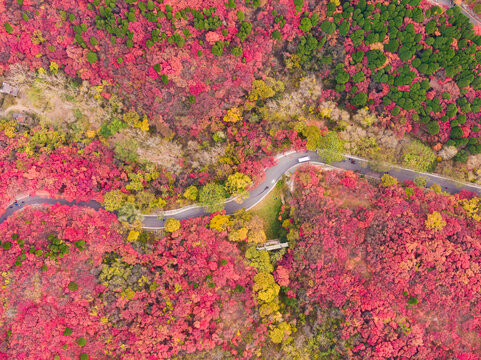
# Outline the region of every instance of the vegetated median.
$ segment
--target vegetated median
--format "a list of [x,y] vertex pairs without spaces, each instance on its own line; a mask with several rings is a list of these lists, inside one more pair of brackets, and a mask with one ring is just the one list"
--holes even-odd
[[267,239],[273,239],[278,238],[279,234],[279,230],[281,225],[278,219],[279,212],[281,208],[282,204],[282,198],[284,181],[280,180],[268,195],[264,199],[248,211],[255,215],[256,215],[263,219],[264,224],[264,228]]

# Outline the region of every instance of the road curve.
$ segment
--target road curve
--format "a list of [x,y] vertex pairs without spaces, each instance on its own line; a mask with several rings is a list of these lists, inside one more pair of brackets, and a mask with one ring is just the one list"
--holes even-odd
[[[421,176],[426,178],[428,187],[434,184],[439,184],[446,193],[455,193],[465,190],[481,195],[481,186],[460,182],[434,174],[424,173],[394,166],[388,171],[381,173],[375,172],[368,167],[368,160],[346,154],[343,160],[326,166],[342,170],[351,170],[368,177],[379,178],[386,173],[396,178],[401,182]],[[231,214],[240,208],[250,209],[262,200],[274,187],[283,174],[293,172],[300,164],[298,160],[303,157],[309,156],[310,162],[324,164],[318,154],[312,151],[305,152],[290,152],[280,156],[275,166],[265,170],[265,180],[255,188],[249,191],[249,197],[240,204],[233,200],[229,200],[225,204],[226,213]],[[97,210],[103,208],[101,204],[95,201],[83,202],[70,202],[63,199],[55,199],[36,196],[24,198],[13,203],[0,217],[0,225],[16,211],[28,205],[61,204],[89,207]],[[208,215],[204,208],[197,206],[188,207],[166,212],[165,217],[175,218],[179,220]],[[160,218],[156,215],[145,215],[143,221],[143,229],[152,230],[163,228],[165,220]]]

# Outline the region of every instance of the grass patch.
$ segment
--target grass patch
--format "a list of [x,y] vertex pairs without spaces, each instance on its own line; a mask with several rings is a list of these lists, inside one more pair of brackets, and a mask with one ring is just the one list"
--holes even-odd
[[275,239],[279,237],[279,232],[281,224],[278,219],[278,215],[282,204],[281,201],[282,183],[278,182],[273,190],[259,203],[249,211],[249,212],[262,218],[267,239]]

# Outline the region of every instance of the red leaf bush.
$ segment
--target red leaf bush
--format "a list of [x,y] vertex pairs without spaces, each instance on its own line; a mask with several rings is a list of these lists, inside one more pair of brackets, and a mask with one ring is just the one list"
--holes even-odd
[[[375,188],[351,173],[325,172],[311,168],[304,168],[296,173],[296,189],[291,204],[294,208],[296,221],[300,224],[299,240],[280,263],[283,272],[289,271],[289,287],[295,290],[305,313],[315,315],[317,309],[334,308],[342,312],[340,335],[344,340],[344,346],[338,345],[337,351],[355,359],[419,358],[426,359],[480,358],[478,340],[481,334],[480,291],[481,248],[479,241],[481,230],[478,202],[466,193],[455,195],[441,195],[432,191],[424,192],[410,183],[404,188],[399,185]],[[434,230],[428,226],[430,214],[440,213],[439,228]]]
[[[138,243],[126,243],[114,215],[103,211],[56,205],[49,208],[40,210],[27,209],[15,214],[0,226],[2,241],[0,269],[2,286],[0,292],[3,303],[0,313],[1,339],[0,355],[14,359],[51,359],[56,355],[66,358],[78,358],[82,352],[95,359],[119,358],[126,359],[166,359],[177,355],[201,351],[231,354],[242,350],[242,358],[251,358],[261,339],[256,333],[254,326],[258,319],[252,294],[252,278],[255,270],[245,263],[238,249],[228,241],[226,232],[219,233],[206,228],[210,218],[200,218],[183,222],[181,229],[163,238],[148,238],[145,247]],[[252,341],[244,341],[247,335]]]
[[[275,41],[270,34],[275,30],[280,30],[285,39],[291,38],[299,32],[297,28],[299,13],[294,12],[293,2],[282,1],[278,4],[264,4],[261,8],[254,5],[249,7],[239,1],[234,8],[226,7],[225,1],[216,0],[189,2],[182,1],[114,2],[102,0],[98,1],[24,1],[20,4],[13,1],[8,3],[8,11],[0,11],[0,69],[6,70],[11,64],[22,62],[32,69],[49,68],[51,62],[57,62],[69,76],[86,80],[96,86],[106,81],[114,88],[118,87],[128,103],[157,120],[158,126],[165,122],[175,128],[177,133],[190,129],[174,118],[187,112],[199,123],[212,117],[221,117],[223,109],[238,104],[245,91],[250,89],[254,75],[262,75],[262,69],[270,64],[271,54]],[[195,105],[187,106],[187,98],[190,94],[196,97]],[[240,54],[233,55],[233,48],[239,49]],[[251,25],[251,31],[246,30],[246,23]],[[283,22],[274,21],[276,17]]]
[[2,170],[0,174],[0,192],[2,196],[0,200],[0,209],[5,207],[18,195],[24,193],[34,193],[38,191],[45,191],[54,197],[59,196],[69,201],[76,200],[86,201],[91,200],[101,201],[103,193],[119,188],[125,183],[126,177],[125,173],[114,164],[113,152],[96,140],[81,148],[78,144],[62,145],[50,152],[40,150],[36,155],[30,155],[23,149],[28,142],[26,137],[8,138],[0,131],[0,166]]

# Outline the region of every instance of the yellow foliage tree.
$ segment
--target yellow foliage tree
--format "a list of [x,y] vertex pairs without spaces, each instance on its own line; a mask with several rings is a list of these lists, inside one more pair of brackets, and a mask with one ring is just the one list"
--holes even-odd
[[224,215],[218,214],[213,217],[210,222],[209,225],[210,228],[218,231],[222,231],[226,229],[229,221],[229,217],[228,215]]
[[280,286],[276,283],[272,274],[265,272],[258,272],[254,277],[254,283],[253,290],[257,293],[257,297],[260,302],[268,303],[274,301],[277,297],[280,290]]
[[126,194],[125,194],[119,190],[112,190],[114,191],[107,192],[104,196],[104,200],[103,205],[106,211],[115,211],[119,209],[123,206],[126,201]]
[[176,231],[179,230],[181,225],[179,220],[172,218],[167,218],[164,226],[166,231],[171,233]]
[[149,129],[149,125],[148,118],[145,114],[141,122],[140,120],[139,120],[134,123],[134,127],[138,128],[145,132],[147,132]]
[[135,194],[135,199],[133,200],[137,205],[141,211],[143,213],[148,214],[146,213],[151,213],[153,209],[157,207],[159,205],[158,200],[152,192],[148,191],[140,191]]
[[162,208],[166,206],[167,202],[163,199],[159,197],[160,198],[157,198],[153,204],[153,207],[156,208]]
[[259,310],[259,314],[261,317],[265,317],[270,315],[274,313],[280,309],[278,302],[273,301],[273,302],[266,303],[260,306]]
[[130,111],[124,114],[123,113],[123,118],[124,122],[132,126],[133,126],[139,122],[140,118],[140,116],[134,111]]
[[434,191],[436,193],[441,193],[442,191],[442,189],[440,185],[438,184],[435,184],[431,185],[430,189]]
[[299,231],[293,228],[291,228],[288,233],[287,235],[287,239],[290,243],[292,241],[297,241],[299,238]]
[[277,81],[270,77],[266,77],[265,81],[261,80],[254,80],[252,84],[252,89],[249,97],[251,100],[266,99],[274,96],[278,92],[284,90],[284,85],[281,81]]
[[96,134],[96,132],[97,131],[93,130],[90,129],[86,131],[85,134],[87,137],[88,138],[94,138]]
[[236,107],[237,108],[233,108],[229,109],[223,119],[226,122],[235,122],[239,121],[242,117],[242,111],[240,108]]
[[384,187],[388,187],[394,185],[398,183],[396,178],[393,177],[388,174],[384,174],[381,179],[382,184]]
[[228,235],[229,240],[237,242],[245,240],[247,238],[248,230],[247,228],[243,227],[239,229],[237,229],[231,230]]
[[244,256],[249,260],[249,265],[254,267],[260,272],[264,272],[271,273],[274,269],[270,261],[269,255],[267,251],[260,251],[256,249],[256,246],[251,246],[253,247],[248,248]]
[[269,333],[269,337],[270,337],[272,342],[278,344],[280,343],[292,333],[292,330],[289,324],[285,322],[281,322],[276,326],[271,326],[271,329]]
[[[16,125],[14,120],[10,121],[6,120],[8,121],[1,121],[0,124],[0,131],[3,131],[4,133],[7,137],[12,138],[16,136]],[[30,155],[31,153],[33,156],[33,152],[27,144],[24,149],[25,152]],[[27,150],[26,152],[27,148],[29,148],[28,151]]]
[[237,195],[242,197],[246,196],[247,192],[247,188],[252,185],[252,181],[249,176],[239,172],[229,175],[225,184],[225,188],[229,193],[233,195]]
[[58,73],[59,67],[58,63],[54,62],[50,62],[49,70],[54,74]]
[[474,197],[471,199],[464,199],[460,201],[460,203],[463,208],[466,212],[467,216],[472,218],[476,221],[480,221],[481,220],[481,216],[479,214],[479,210],[480,210],[479,206],[480,200],[478,197]]
[[309,150],[315,150],[319,147],[320,139],[321,141],[321,136],[320,129],[314,125],[310,125],[303,129],[302,133],[307,139],[306,148]]
[[140,232],[136,230],[130,230],[129,235],[128,233],[127,241],[131,242],[137,240],[140,234]]
[[427,220],[426,218],[425,225],[426,227],[431,230],[438,231],[442,230],[446,224],[446,222],[442,217],[442,216],[439,212],[435,211],[432,213],[427,215]]
[[332,109],[327,107],[323,107],[319,108],[319,116],[322,118],[330,118],[332,111]]
[[198,194],[198,190],[196,186],[192,185],[188,187],[183,194],[183,196],[187,199],[194,201],[197,200]]
[[264,230],[264,226],[263,221],[260,217],[256,216],[254,216],[247,222],[247,227],[249,231],[247,237],[248,235],[248,241],[256,244],[263,243],[266,241],[266,236]]

